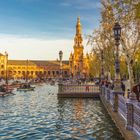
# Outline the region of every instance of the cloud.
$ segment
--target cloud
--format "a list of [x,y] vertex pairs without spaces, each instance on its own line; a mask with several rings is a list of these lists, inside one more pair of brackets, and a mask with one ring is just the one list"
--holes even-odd
[[64,59],[68,59],[69,53],[71,51],[72,47],[72,40],[65,39],[57,40],[48,39],[32,38],[22,38],[17,36],[9,35],[0,35],[0,52],[2,53],[6,51],[8,52],[10,60],[11,59],[33,59],[50,60],[54,60],[58,58],[58,53],[61,49],[64,53]]
[[64,2],[59,4],[62,6],[67,6],[65,7],[72,6],[70,3]]
[[69,0],[66,0],[59,5],[64,6],[71,6],[77,9],[82,10],[97,9],[101,7],[101,5],[99,1],[97,0],[77,0],[73,1]]
[[[1,34],[0,37],[0,53],[5,53],[3,52],[7,51],[9,55],[9,59],[24,59],[44,60],[55,60],[59,57],[58,54],[59,51],[62,50],[64,55],[64,59],[67,60],[69,59],[70,52],[73,51],[73,40],[67,39],[55,39],[57,40],[49,39],[31,38],[23,38],[18,36],[12,35],[7,35]],[[86,43],[87,42],[83,43],[86,44]],[[87,53],[87,48],[86,51]]]
[[24,3],[36,2],[43,1],[41,0],[16,0],[19,2],[26,2]]

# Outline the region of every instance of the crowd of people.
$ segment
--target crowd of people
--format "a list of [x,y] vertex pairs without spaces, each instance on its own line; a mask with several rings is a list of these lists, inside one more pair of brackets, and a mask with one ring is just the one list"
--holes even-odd
[[[100,82],[100,86],[104,86],[103,85],[111,89],[112,91],[114,88],[114,81],[110,82],[107,80],[101,80]],[[134,85],[131,92],[134,92],[136,95],[137,100],[140,101],[140,81],[138,84]],[[130,89],[127,89],[124,83],[124,82],[122,78],[120,85],[121,83],[120,87],[121,85],[121,89],[124,93],[123,96],[125,93],[126,92],[127,92],[127,96],[129,99]]]

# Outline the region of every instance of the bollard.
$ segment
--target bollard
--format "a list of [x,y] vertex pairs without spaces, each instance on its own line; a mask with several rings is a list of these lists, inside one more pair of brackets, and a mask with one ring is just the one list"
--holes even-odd
[[114,112],[118,112],[118,95],[123,95],[125,93],[122,91],[112,91],[113,97],[113,104],[112,109]]

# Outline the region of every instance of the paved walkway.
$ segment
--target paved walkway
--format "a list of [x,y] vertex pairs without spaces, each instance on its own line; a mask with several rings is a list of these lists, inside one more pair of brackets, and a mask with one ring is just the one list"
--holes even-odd
[[116,125],[119,129],[122,135],[125,139],[126,140],[139,140],[139,139],[133,132],[133,131],[126,130],[125,126],[125,122],[123,118],[116,112],[114,112],[113,113],[112,108],[109,103],[105,102],[103,98],[100,96],[100,98],[102,101],[102,102],[107,110],[111,117],[115,123]]

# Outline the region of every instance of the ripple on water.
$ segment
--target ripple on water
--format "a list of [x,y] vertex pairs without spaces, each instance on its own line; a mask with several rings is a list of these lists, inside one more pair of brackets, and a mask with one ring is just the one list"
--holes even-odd
[[34,92],[16,92],[16,96],[11,96],[4,98],[0,98],[0,104],[1,102],[0,111],[0,140],[34,140],[38,139],[49,140],[61,140],[65,139],[86,140],[86,139],[90,140],[123,140],[123,139],[118,130],[105,109],[102,104],[99,100],[87,99],[57,99],[57,87],[50,86],[45,84],[42,86],[38,86]]

